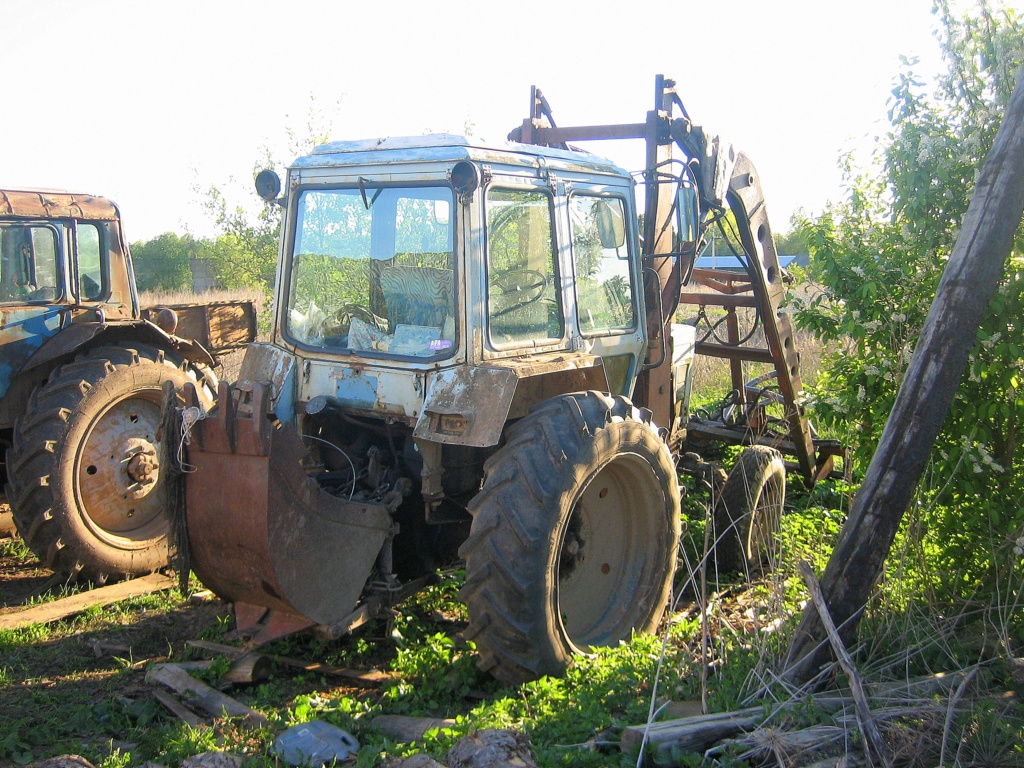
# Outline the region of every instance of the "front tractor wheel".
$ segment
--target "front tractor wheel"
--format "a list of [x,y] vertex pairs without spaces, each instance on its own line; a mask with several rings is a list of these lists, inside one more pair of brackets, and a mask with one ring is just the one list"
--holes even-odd
[[778,539],[785,499],[786,468],[781,455],[777,450],[763,446],[751,446],[744,449],[724,485],[714,511],[716,541],[715,552],[718,568],[723,571],[737,571],[749,574],[771,570],[777,562],[779,551]]
[[200,372],[188,362],[157,348],[135,344],[133,348],[103,347],[91,350],[54,371],[47,382],[32,393],[26,413],[16,422],[12,447],[7,454],[9,485],[7,495],[20,536],[47,567],[72,579],[103,583],[120,577],[149,573],[168,564],[168,520],[166,516],[166,491],[158,431],[160,426],[162,387],[169,380],[180,393],[186,383],[194,384],[207,409],[214,399]]
[[680,499],[674,462],[647,414],[624,398],[591,392],[561,396],[546,402],[508,429],[505,446],[486,462],[483,488],[469,506],[474,518],[470,536],[459,552],[466,560],[466,583],[461,594],[470,614],[466,637],[475,641],[480,657],[479,666],[510,685],[564,671],[572,655],[630,638],[631,633],[656,631],[670,594],[680,531]]

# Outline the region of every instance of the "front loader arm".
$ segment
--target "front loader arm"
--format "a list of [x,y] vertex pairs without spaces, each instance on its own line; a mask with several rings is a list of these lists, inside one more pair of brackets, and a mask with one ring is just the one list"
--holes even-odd
[[[783,445],[774,437],[758,437],[742,425],[738,439],[735,426],[691,420],[689,431],[732,442],[769,444],[793,455],[808,486],[833,472],[834,456],[844,454],[840,446],[832,441],[815,441],[803,402],[799,360],[792,320],[781,308],[785,297],[784,274],[777,254],[760,179],[749,157],[686,121],[674,120],[671,130],[674,141],[692,158],[699,158],[693,175],[703,204],[723,212],[726,206],[733,214],[742,251],[740,255],[747,277],[738,281],[731,275],[716,274],[716,270],[693,269],[689,286],[679,292],[679,302],[700,306],[715,305],[726,309],[728,338],[725,344],[703,338],[697,342],[695,352],[730,360],[734,388],[739,406],[751,406],[741,366],[742,361],[769,363],[775,367],[774,381],[783,402],[789,438]],[[754,309],[764,337],[764,347],[749,345],[739,338],[736,310],[741,307]]]
[[[780,309],[784,296],[783,273],[776,251],[759,178],[749,157],[692,122],[675,91],[675,81],[657,76],[655,106],[643,123],[596,126],[556,127],[551,119],[551,107],[535,88],[531,95],[531,116],[508,137],[516,141],[569,148],[572,141],[633,138],[646,140],[647,149],[644,176],[647,185],[644,248],[644,262],[657,273],[661,297],[661,315],[648,321],[653,346],[670,344],[670,328],[680,303],[725,309],[728,334],[724,341],[711,334],[697,342],[696,353],[730,360],[737,406],[749,406],[741,363],[757,362],[775,365],[778,396],[784,404],[788,439],[757,433],[750,425],[691,419],[686,431],[716,440],[744,444],[767,443],[794,457],[808,486],[833,472],[833,456],[844,454],[839,444],[814,439],[803,403],[799,364],[792,322]],[[692,268],[705,243],[705,232],[728,208],[736,220],[745,273]],[[663,420],[672,409],[671,354],[662,354],[659,361],[649,364],[638,381],[633,398]],[[679,219],[680,190],[684,185],[696,188],[699,211],[691,241],[673,227]],[[738,332],[737,309],[753,309],[764,334],[765,346],[751,346]],[[672,148],[680,149],[684,159],[673,159]]]
[[799,359],[790,315],[780,311],[785,293],[783,273],[775,246],[759,179],[752,163],[744,153],[738,153],[726,197],[737,223],[753,294],[756,299],[768,351],[776,370],[776,383],[785,401],[785,414],[795,455],[804,478],[817,478],[818,470],[814,444],[802,397]]

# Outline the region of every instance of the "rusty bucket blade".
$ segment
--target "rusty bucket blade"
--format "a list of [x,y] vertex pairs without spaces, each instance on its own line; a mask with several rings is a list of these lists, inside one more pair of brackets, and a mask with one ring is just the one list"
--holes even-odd
[[387,508],[376,504],[347,501],[325,493],[303,470],[302,461],[308,451],[292,426],[275,424],[268,416],[268,388],[257,382],[241,382],[233,386],[222,383],[216,408],[193,427],[187,460],[195,469],[186,478],[186,515],[191,566],[200,580],[222,598],[306,619],[313,624],[333,624],[353,611],[393,525]]

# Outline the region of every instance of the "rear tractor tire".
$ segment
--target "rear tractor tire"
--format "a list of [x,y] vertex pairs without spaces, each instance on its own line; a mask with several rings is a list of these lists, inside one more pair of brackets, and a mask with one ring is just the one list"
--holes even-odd
[[194,384],[206,409],[212,405],[213,395],[200,370],[167,350],[139,344],[132,348],[102,347],[87,351],[57,369],[30,397],[26,413],[18,419],[7,461],[9,480],[7,494],[19,532],[26,544],[48,568],[71,579],[99,583],[152,572],[167,565],[169,523],[166,514],[166,485],[161,467],[160,428],[162,387],[169,380],[179,392],[188,383]]
[[465,636],[476,643],[480,667],[509,685],[563,672],[573,655],[628,639],[632,633],[656,631],[670,596],[680,534],[680,497],[675,467],[666,444],[660,439],[647,411],[637,409],[625,398],[590,392],[560,396],[544,402],[506,431],[507,443],[486,462],[483,488],[468,506],[474,517],[470,536],[459,551],[466,561],[466,582],[461,594],[470,615]]
[[719,570],[726,572],[741,572],[748,575],[772,570],[778,561],[779,549],[779,534],[785,499],[786,470],[781,454],[776,450],[763,446],[751,446],[744,449],[725,483],[715,507],[714,518],[716,539],[715,556]]

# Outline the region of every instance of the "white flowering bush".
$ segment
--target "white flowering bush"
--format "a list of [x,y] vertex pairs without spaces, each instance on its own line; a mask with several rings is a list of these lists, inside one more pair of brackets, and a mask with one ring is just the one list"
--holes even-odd
[[[805,225],[812,260],[809,272],[822,289],[810,299],[793,299],[799,325],[814,331],[832,353],[824,358],[816,387],[810,393],[818,423],[855,446],[855,463],[863,470],[875,450],[969,203],[979,169],[991,147],[1024,54],[1024,25],[1014,12],[995,9],[985,1],[960,20],[939,2],[943,45],[949,69],[930,95],[907,61],[895,85],[890,111],[891,132],[879,138],[873,168],[857,172],[851,159],[846,160],[849,200]],[[1012,548],[1004,545],[1024,522],[1024,472],[1022,468],[1024,429],[1024,328],[1024,237],[1020,233],[986,320],[976,335],[961,341],[972,348],[969,364],[919,490],[915,526],[946,585],[955,593],[969,593],[997,567],[992,555],[998,548],[1004,558]],[[979,545],[995,536],[1003,546]]]

